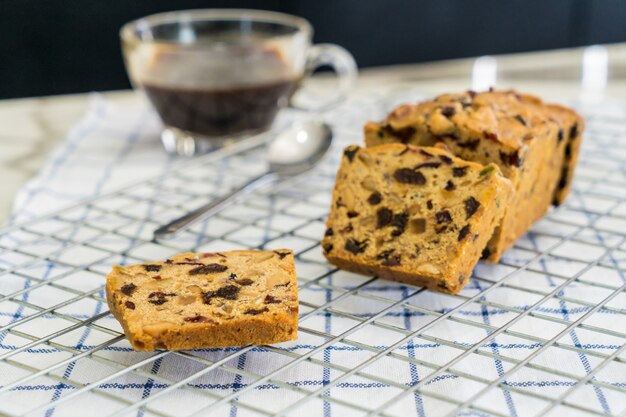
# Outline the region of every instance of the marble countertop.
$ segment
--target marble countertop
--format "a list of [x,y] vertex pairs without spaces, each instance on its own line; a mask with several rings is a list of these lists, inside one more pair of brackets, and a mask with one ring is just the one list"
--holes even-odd
[[[500,88],[514,88],[539,95],[550,100],[563,100],[580,99],[599,100],[609,97],[626,99],[626,43],[573,49],[455,60],[439,62],[368,69],[361,71],[357,89],[395,88],[405,88],[409,86],[427,94],[464,90],[469,88],[482,89],[492,86]],[[0,225],[6,222],[16,193],[41,167],[55,146],[64,138],[68,131],[84,115],[89,94],[6,100],[0,100]],[[126,103],[145,99],[140,94],[130,91],[103,92],[107,100],[116,103]]]

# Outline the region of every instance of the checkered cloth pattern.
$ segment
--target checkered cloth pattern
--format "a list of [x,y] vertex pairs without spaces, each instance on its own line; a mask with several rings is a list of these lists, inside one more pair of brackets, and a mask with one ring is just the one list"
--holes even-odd
[[[171,239],[155,244],[150,234],[158,226],[263,171],[263,146],[243,146],[237,152],[223,151],[191,161],[165,155],[158,140],[160,124],[148,106],[118,107],[93,94],[86,115],[70,132],[37,177],[28,183],[16,200],[12,224],[0,236],[0,414],[58,416],[172,416],[203,415],[237,417],[270,415],[339,417],[380,414],[388,416],[530,416],[618,415],[626,411],[626,274],[626,103],[618,102],[580,108],[587,116],[589,125],[573,192],[567,203],[536,224],[497,265],[479,263],[469,284],[457,297],[336,270],[326,263],[319,248],[341,146],[361,142],[361,127],[366,120],[379,118],[396,102],[419,98],[417,94],[389,96],[365,92],[323,117],[334,127],[337,139],[330,156],[312,173],[257,192],[241,203]],[[301,324],[298,341],[271,346],[150,353],[133,351],[107,308],[102,288],[104,276],[114,263],[130,264],[168,257],[177,252],[256,248],[294,248],[300,289]],[[306,115],[285,111],[276,124],[280,127]],[[51,215],[41,216],[82,199],[89,200]],[[148,180],[126,187],[143,176]]]

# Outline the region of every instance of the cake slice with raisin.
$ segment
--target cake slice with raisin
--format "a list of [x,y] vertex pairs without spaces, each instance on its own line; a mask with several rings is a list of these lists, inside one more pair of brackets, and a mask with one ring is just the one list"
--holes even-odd
[[342,269],[427,287],[434,290],[456,293],[466,284],[476,263],[502,216],[511,192],[511,182],[503,177],[495,163],[485,166],[457,158],[441,147],[417,147],[399,144],[389,144],[365,148],[356,146],[346,147],[336,179],[331,208],[322,245],[326,258],[333,264]]
[[500,225],[495,232],[485,251],[485,258],[494,263],[537,220],[543,216],[552,204],[561,204],[568,194],[581,142],[584,120],[574,111],[565,107],[546,103],[536,97],[511,91],[492,91],[480,93],[469,92],[462,94],[447,94],[424,102],[399,106],[381,122],[370,122],[365,125],[365,141],[368,147],[388,143],[404,143],[419,146],[429,146],[439,142],[443,143],[458,157],[485,165],[491,163],[497,164],[505,176],[511,180],[514,190],[513,196]]
[[121,324],[132,346],[137,350],[149,351],[157,349],[179,350],[233,346],[269,344],[291,340],[297,338],[298,316],[298,294],[293,255],[292,250],[258,251],[247,251],[243,250],[218,253],[185,253],[164,261],[130,266],[114,266],[112,271],[107,277],[106,290],[108,303],[112,313]]

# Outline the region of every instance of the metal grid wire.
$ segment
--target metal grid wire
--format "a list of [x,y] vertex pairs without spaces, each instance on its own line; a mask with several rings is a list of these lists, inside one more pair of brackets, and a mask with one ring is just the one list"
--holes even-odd
[[[626,321],[614,321],[626,318],[626,273],[626,120],[587,113],[588,128],[573,190],[566,204],[548,214],[496,265],[479,264],[468,287],[455,297],[335,270],[323,260],[319,246],[340,150],[311,174],[259,191],[245,201],[171,239],[153,243],[150,234],[159,225],[263,170],[261,140],[207,156],[144,182],[30,222],[4,229],[0,243],[0,309],[6,313],[0,320],[0,375],[10,375],[11,382],[0,385],[0,410],[11,415],[69,413],[78,398],[89,396],[95,404],[107,400],[103,415],[218,415],[223,411],[231,415],[311,415],[318,406],[326,417],[332,407],[335,415],[499,415],[626,415],[626,378],[612,379],[605,375],[626,375]],[[107,310],[103,292],[103,276],[114,263],[130,264],[168,257],[177,252],[280,247],[295,248],[301,301],[299,336],[311,343],[299,349],[272,346],[176,352],[133,353]],[[9,406],[13,392],[49,386],[47,399]],[[319,383],[299,384],[284,375],[297,374],[306,368],[323,375]],[[337,395],[337,387],[371,386],[383,389],[372,394]],[[242,365],[252,352],[263,353],[267,367],[252,371]],[[519,377],[530,370],[560,384],[520,383]],[[408,366],[412,377],[408,382],[383,370],[398,363]],[[73,376],[72,370],[84,364],[94,368],[89,378]],[[572,356],[582,362],[583,373],[558,361]],[[128,381],[139,381],[141,396],[125,395]],[[235,382],[225,388],[205,382],[226,375]],[[380,335],[379,344],[359,335],[366,330]],[[342,350],[353,353],[347,361],[331,353]],[[442,326],[466,339],[442,336]],[[526,321],[544,330],[539,333],[527,331]],[[510,408],[514,402],[525,404],[524,412]],[[501,340],[524,349],[504,349]],[[327,324],[333,319],[341,323],[331,329]],[[518,299],[531,300],[524,304],[511,302]],[[599,338],[613,344],[594,343]],[[451,380],[460,385],[440,385]]]

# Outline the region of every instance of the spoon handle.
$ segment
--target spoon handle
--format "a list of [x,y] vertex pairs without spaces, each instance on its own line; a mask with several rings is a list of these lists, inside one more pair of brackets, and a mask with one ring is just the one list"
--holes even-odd
[[243,185],[237,188],[223,196],[204,205],[184,215],[157,229],[152,233],[155,240],[173,235],[178,232],[201,220],[211,216],[217,213],[237,200],[249,194],[258,188],[277,179],[278,175],[275,172],[269,171],[250,180]]

